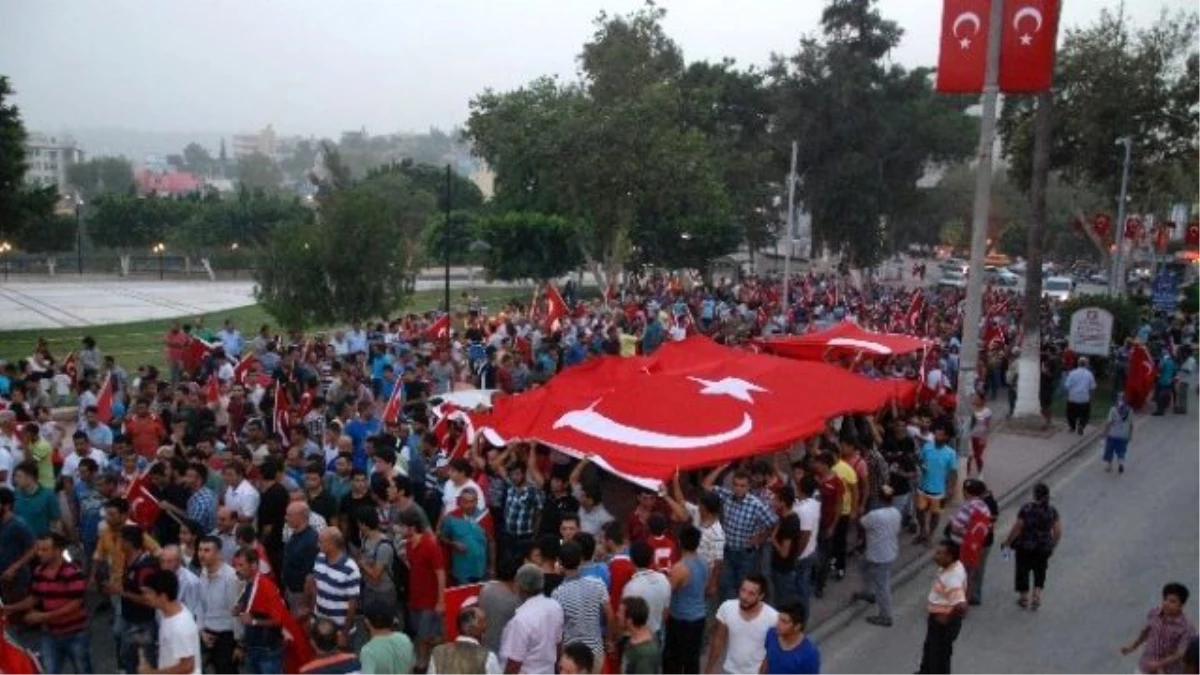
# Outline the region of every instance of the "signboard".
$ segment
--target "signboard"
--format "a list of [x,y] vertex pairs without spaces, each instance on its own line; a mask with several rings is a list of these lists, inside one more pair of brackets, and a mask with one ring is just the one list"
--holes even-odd
[[1178,282],[1175,275],[1169,271],[1163,270],[1158,273],[1152,284],[1152,307],[1157,311],[1174,312],[1178,307],[1178,299],[1179,293]]
[[1084,307],[1073,313],[1070,321],[1069,346],[1074,353],[1104,357],[1109,356],[1112,341],[1113,317],[1111,313],[1103,308],[1093,307]]

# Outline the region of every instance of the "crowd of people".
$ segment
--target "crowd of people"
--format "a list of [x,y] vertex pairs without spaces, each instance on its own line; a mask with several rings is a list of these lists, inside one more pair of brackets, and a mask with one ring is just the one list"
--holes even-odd
[[[406,316],[319,334],[274,334],[267,325],[246,337],[228,320],[219,330],[175,323],[164,336],[164,367],[140,364],[132,374],[89,336],[67,357],[46,345],[4,364],[0,377],[0,594],[8,626],[39,654],[47,672],[93,672],[94,617],[108,615],[122,672],[325,673],[820,672],[820,652],[806,634],[811,608],[862,559],[862,587],[853,598],[877,605],[868,622],[881,629],[893,625],[890,573],[904,535],[936,550],[939,578],[931,594],[922,672],[945,672],[966,607],[977,603],[999,509],[982,479],[993,401],[1014,390],[1021,302],[1015,293],[990,290],[971,428],[959,430],[937,393],[954,390],[962,329],[961,292],[850,284],[842,275],[804,275],[784,284],[767,278],[689,287],[678,279],[654,276],[597,300],[582,301],[571,284],[549,304],[513,302],[492,312],[467,292],[451,315]],[[926,355],[884,361],[857,358],[843,364],[868,377],[920,377],[932,393],[915,407],[831,420],[826,431],[772,456],[737,460],[703,474],[681,475],[658,492],[633,487],[537,442],[495,447],[435,412],[436,398],[466,387],[518,394],[589,358],[651,353],[665,342],[699,332],[730,346],[750,348],[760,335],[807,332],[844,319],[878,330],[917,333],[935,342]],[[1030,610],[1040,604],[1047,556],[1062,531],[1046,494],[1020,512],[1023,525],[1005,540],[1034,581],[1017,591]],[[1159,344],[1159,380],[1181,406],[1194,373],[1195,316],[1149,327],[1137,344]],[[1043,407],[1065,384],[1068,402],[1088,385],[1071,378],[1086,362],[1051,346],[1043,356]],[[962,482],[954,440],[968,433],[972,450]],[[1061,320],[1048,304],[1042,326],[1047,339],[1061,336]],[[1118,441],[1126,403],[1117,404],[1107,420]],[[471,602],[452,600],[448,590],[477,584]],[[1070,422],[1082,431],[1089,413],[1075,405]],[[1118,352],[1112,377],[1124,377]]]

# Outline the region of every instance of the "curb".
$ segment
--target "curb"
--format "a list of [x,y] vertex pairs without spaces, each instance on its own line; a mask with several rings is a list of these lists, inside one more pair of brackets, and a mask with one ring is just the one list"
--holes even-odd
[[[1034,484],[1076,458],[1103,436],[1103,427],[1099,427],[1081,437],[1055,458],[1031,474],[996,499],[1002,510],[1027,494]],[[874,607],[869,604],[854,603],[840,609],[807,634],[818,644],[846,628]],[[892,574],[891,583],[893,594],[899,588],[911,581],[926,569],[932,557],[932,551],[919,555]]]

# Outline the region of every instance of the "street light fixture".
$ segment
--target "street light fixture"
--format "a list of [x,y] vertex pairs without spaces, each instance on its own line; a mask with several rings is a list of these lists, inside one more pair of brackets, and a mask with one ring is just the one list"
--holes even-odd
[[9,274],[9,255],[13,248],[11,244],[7,241],[2,241],[0,244],[0,256],[3,256],[4,260],[4,282],[7,283]]
[[157,254],[159,262],[160,281],[164,280],[165,276],[165,264],[164,262],[165,244],[161,242],[154,244],[152,251],[153,253]]
[[1118,208],[1117,223],[1113,229],[1115,249],[1113,260],[1113,269],[1110,278],[1110,285],[1112,294],[1119,297],[1123,293],[1124,279],[1121,251],[1124,234],[1129,176],[1130,171],[1132,139],[1128,136],[1116,139],[1115,145],[1121,146],[1125,148]]
[[82,195],[77,193],[74,200],[75,202],[74,206],[76,223],[76,235],[77,267],[78,273],[81,277],[83,273],[82,248],[83,240],[82,231],[81,210],[85,203]]
[[240,245],[236,242],[233,242],[230,246],[231,253],[232,255],[233,275],[235,279],[237,278],[238,268],[237,252]]

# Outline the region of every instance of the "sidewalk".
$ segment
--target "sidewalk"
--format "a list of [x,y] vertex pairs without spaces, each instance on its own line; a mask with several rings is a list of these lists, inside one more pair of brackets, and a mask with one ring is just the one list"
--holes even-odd
[[[1048,431],[1029,431],[1015,428],[1006,422],[1001,422],[991,436],[986,454],[983,478],[1000,505],[1002,519],[1029,498],[1033,483],[1087,448],[1095,446],[1102,432],[1102,426],[1091,426],[1082,436],[1068,432],[1063,421],[1055,421]],[[862,558],[857,556],[848,560],[846,578],[839,582],[831,577],[822,599],[814,599],[810,612],[809,633],[817,643],[844,628],[857,626],[864,630],[888,630],[867,625],[862,619],[874,610],[874,606],[861,602],[850,604],[851,594],[863,587],[859,570]],[[892,567],[892,591],[930,569],[932,548],[911,544],[911,534],[901,532],[899,557]],[[938,526],[938,534],[961,503],[961,492],[959,499],[944,512]],[[965,477],[965,460],[960,460],[960,483]]]

